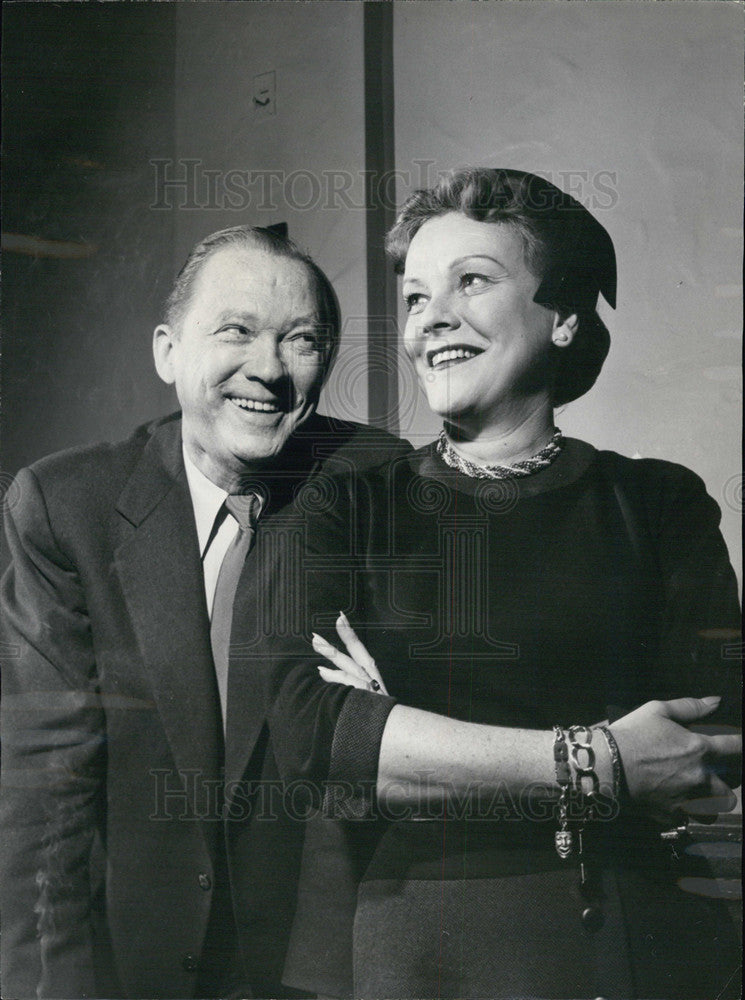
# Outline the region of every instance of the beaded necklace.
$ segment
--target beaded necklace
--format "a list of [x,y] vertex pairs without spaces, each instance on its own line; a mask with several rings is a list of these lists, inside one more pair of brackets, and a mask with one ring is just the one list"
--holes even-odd
[[530,458],[505,466],[492,466],[476,464],[458,454],[451,445],[443,428],[437,440],[436,449],[438,454],[447,465],[472,478],[496,480],[528,476],[552,464],[561,452],[564,442],[562,432],[556,427],[553,437],[547,446]]

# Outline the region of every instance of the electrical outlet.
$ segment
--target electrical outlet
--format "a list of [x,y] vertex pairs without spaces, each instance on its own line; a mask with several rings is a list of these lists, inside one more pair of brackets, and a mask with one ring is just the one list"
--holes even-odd
[[252,99],[254,120],[259,121],[276,116],[276,75],[275,70],[254,76]]

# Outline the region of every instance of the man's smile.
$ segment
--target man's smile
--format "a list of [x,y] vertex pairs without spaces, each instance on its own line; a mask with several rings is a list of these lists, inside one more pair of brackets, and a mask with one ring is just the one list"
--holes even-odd
[[261,400],[249,397],[234,396],[232,395],[227,397],[228,400],[241,410],[257,412],[273,413],[284,412],[285,408],[280,405],[279,401],[271,401]]

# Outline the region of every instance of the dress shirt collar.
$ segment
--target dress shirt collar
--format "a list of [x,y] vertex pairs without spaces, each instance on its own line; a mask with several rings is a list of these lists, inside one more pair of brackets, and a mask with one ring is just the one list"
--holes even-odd
[[228,495],[226,491],[216,485],[202,473],[189,457],[182,443],[184,464],[195,517],[199,545],[200,555],[204,557],[206,547],[211,535],[217,515]]

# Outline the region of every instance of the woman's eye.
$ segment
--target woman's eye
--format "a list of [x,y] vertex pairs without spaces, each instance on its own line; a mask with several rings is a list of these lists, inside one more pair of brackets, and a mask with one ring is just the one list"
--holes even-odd
[[467,291],[472,289],[474,290],[478,290],[484,287],[488,284],[488,278],[483,275],[475,273],[466,273],[461,276],[460,281],[461,288]]
[[412,293],[404,297],[406,309],[409,314],[421,312],[426,303],[425,296],[420,293]]

